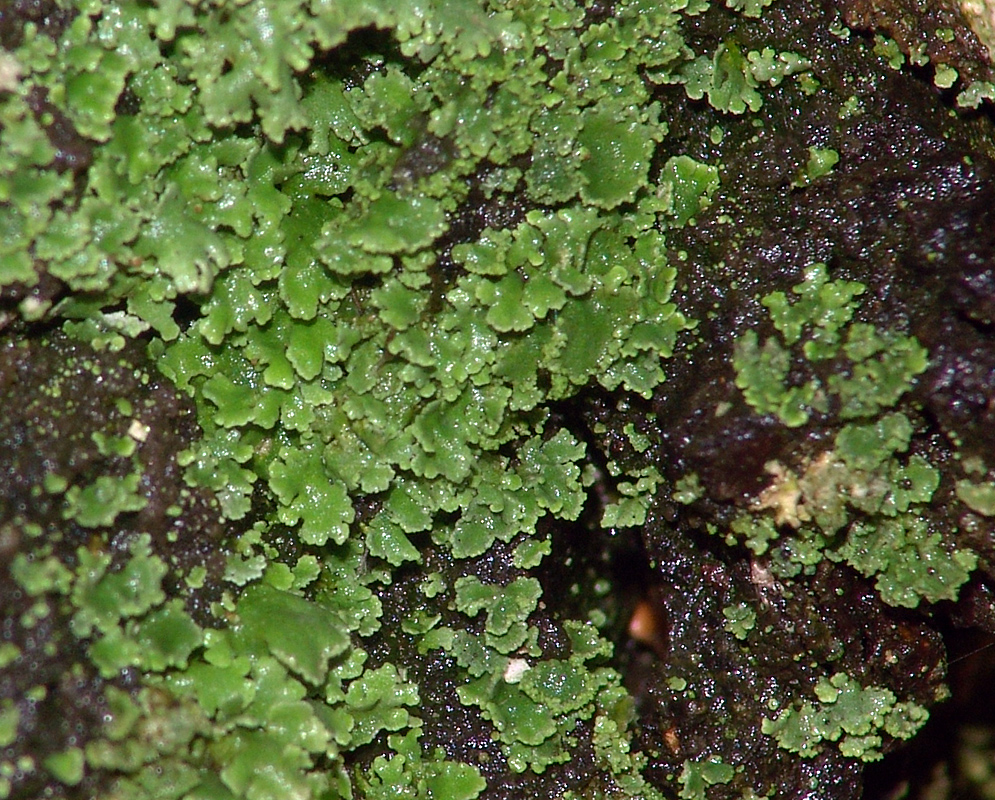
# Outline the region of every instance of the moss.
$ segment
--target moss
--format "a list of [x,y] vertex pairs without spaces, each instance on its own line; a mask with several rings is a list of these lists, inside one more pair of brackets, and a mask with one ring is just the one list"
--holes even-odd
[[[910,735],[942,692],[942,645],[928,617],[897,612],[956,599],[976,568],[987,581],[991,475],[970,404],[990,410],[987,328],[994,308],[984,274],[987,158],[979,128],[945,117],[917,81],[880,60],[912,52],[845,36],[833,12],[794,15],[767,2],[483,5],[473,0],[418,5],[254,2],[212,5],[123,1],[0,11],[0,193],[9,208],[0,235],[5,456],[0,547],[13,591],[0,658],[0,795],[171,797],[681,797],[796,796],[803,786],[833,798],[859,774],[859,763]],[[637,599],[654,622],[643,651],[624,634]],[[35,657],[46,667],[29,681],[22,666]],[[876,650],[848,652],[855,631]],[[66,700],[67,721],[40,718]]]

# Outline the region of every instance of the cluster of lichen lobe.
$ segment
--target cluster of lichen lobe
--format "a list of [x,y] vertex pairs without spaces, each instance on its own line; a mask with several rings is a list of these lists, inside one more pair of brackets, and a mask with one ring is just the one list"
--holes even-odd
[[[935,619],[995,629],[991,608],[995,359],[990,126],[953,119],[926,80],[897,68],[935,56],[933,81],[967,106],[995,93],[970,34],[937,25],[857,33],[862,13],[773,0],[477,3],[119,2],[9,4],[0,11],[0,192],[10,211],[0,219],[3,429],[0,536],[4,625],[0,653],[0,798],[96,794],[130,798],[619,798],[854,797],[863,765],[914,734],[944,690],[944,652]],[[636,602],[651,609],[650,648],[625,639],[626,616]]]
[[[842,745],[788,766],[763,733],[774,733],[787,748],[805,753],[817,724],[797,739],[785,730],[799,710],[783,711],[784,697],[819,695],[818,682],[843,671],[864,686],[889,686],[897,696],[931,705],[943,679],[942,650],[930,624],[891,607],[960,596],[960,607],[944,609],[960,623],[991,627],[988,598],[992,559],[990,508],[971,499],[972,469],[990,469],[990,272],[992,260],[990,134],[952,131],[927,90],[901,74],[873,73],[869,42],[830,35],[825,28],[772,15],[753,35],[813,43],[805,52],[824,87],[809,100],[793,88],[764,102],[762,126],[724,122],[721,143],[707,137],[714,119],[693,106],[678,113],[683,143],[696,158],[718,157],[725,165],[723,188],[694,227],[670,237],[673,248],[686,250],[690,269],[677,288],[699,324],[697,345],[671,362],[667,383],[650,404],[601,402],[591,406],[609,457],[625,464],[662,464],[674,488],[661,493],[641,536],[655,570],[655,594],[668,635],[668,658],[646,665],[634,659],[652,738],[670,743],[660,750],[662,762],[679,763],[685,746],[720,754],[727,763],[746,757],[754,774],[785,791],[820,773],[820,797],[852,797],[860,778],[852,756],[867,758],[863,746],[845,747],[846,727],[834,729]],[[864,368],[832,341],[868,324],[901,338],[911,336],[929,355],[906,373],[904,392],[868,414],[842,386]],[[887,565],[888,558],[908,545],[895,503],[914,512],[918,558],[933,560],[929,567]],[[910,495],[868,505],[887,453]],[[839,166],[804,189],[798,184],[813,146],[837,151]],[[823,317],[796,330],[794,312],[811,302]],[[958,560],[948,589],[932,581]],[[717,745],[729,725],[741,734],[732,746]],[[745,549],[728,551],[709,542],[717,534]],[[864,299],[842,325],[839,316],[856,295]],[[844,561],[875,580],[876,593],[858,573],[832,562]],[[702,37],[727,36],[726,28],[702,26]],[[812,266],[826,265],[837,282],[827,284]],[[878,356],[877,382],[892,372]],[[895,444],[885,445],[894,424],[903,428]],[[638,449],[624,432],[626,424],[641,437]],[[850,502],[854,510],[839,518],[837,504]],[[982,569],[965,584],[975,563]],[[680,587],[697,586],[690,598]]]
[[[107,774],[82,768],[82,750],[98,736],[108,709],[107,690],[124,691],[136,681],[138,662],[126,657],[107,670],[88,651],[85,638],[73,635],[85,602],[131,604],[145,591],[160,596],[149,605],[160,605],[166,595],[183,598],[174,615],[213,624],[208,607],[217,597],[224,562],[222,524],[217,506],[208,493],[183,486],[175,455],[194,435],[196,427],[192,404],[159,377],[150,375],[142,349],[132,344],[120,352],[97,351],[57,333],[44,338],[4,342],[0,352],[0,602],[5,621],[0,655],[0,704],[4,721],[3,742],[4,779],[3,792],[12,797],[52,796],[97,797],[108,788]],[[98,579],[103,571],[127,573],[127,560],[141,548],[144,562],[162,569],[133,571],[128,580],[142,585],[122,586],[116,596],[85,598],[84,582]],[[195,587],[179,581],[194,568],[203,570],[205,581]]]

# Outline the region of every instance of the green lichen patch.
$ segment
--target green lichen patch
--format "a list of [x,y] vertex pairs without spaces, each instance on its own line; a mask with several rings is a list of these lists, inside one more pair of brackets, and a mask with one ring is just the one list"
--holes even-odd
[[[263,585],[253,585],[240,597],[237,612],[248,630],[264,639],[267,649],[289,668],[311,683],[320,684],[326,677],[329,659],[344,652],[348,646],[347,630],[344,624],[332,613],[291,593],[279,591]],[[312,630],[312,636],[303,639],[294,632],[298,630]]]
[[[119,574],[100,561],[72,589],[79,601],[78,635],[102,634],[94,653],[105,672],[144,664],[200,718],[186,739],[190,767],[176,786],[223,786],[234,795],[259,796],[278,789],[310,797],[338,784],[315,769],[319,752],[332,759],[395,731],[396,754],[355,779],[372,790],[394,771],[424,786],[462,785],[469,796],[481,790],[475,770],[441,763],[415,745],[417,691],[391,663],[363,669],[363,651],[352,638],[376,635],[380,608],[372,588],[388,580],[382,567],[422,562],[427,544],[466,560],[519,537],[522,569],[540,566],[545,552],[528,541],[543,519],[576,520],[586,501],[583,442],[549,420],[548,402],[570,398],[591,382],[648,396],[664,377],[660,363],[689,324],[669,300],[674,278],[657,225],[679,224],[715,190],[714,171],[683,159],[668,180],[679,210],[651,184],[652,162],[667,129],[647,95],[640,71],[675,59],[651,45],[677,18],[624,5],[596,27],[574,12],[547,29],[547,4],[491,15],[472,3],[409,14],[387,6],[319,14],[292,1],[279,9],[255,2],[223,13],[178,6],[93,9],[66,37],[66,56],[35,52],[32,80],[58,89],[78,135],[100,140],[78,210],[66,204],[47,238],[48,269],[92,300],[71,299],[59,310],[78,318],[77,334],[104,341],[154,331],[157,363],[197,402],[204,438],[182,455],[190,484],[217,492],[221,511],[229,520],[248,519],[259,497],[274,510],[239,539],[225,565],[224,632],[191,630],[161,589],[170,565],[137,551]],[[478,701],[518,766],[535,745],[553,762],[567,758],[571,733],[619,676],[567,651],[510,690],[490,681]],[[465,629],[482,620],[482,643],[456,627],[449,645],[470,674],[507,662],[518,649],[541,656],[532,624],[542,594],[536,578],[524,575],[506,584],[461,577],[452,588]],[[446,241],[482,159],[507,171],[531,154],[529,210],[513,225],[483,229],[460,241]],[[98,476],[90,487],[67,487],[68,517],[101,529],[145,509],[136,474]],[[357,73],[317,62],[371,24],[382,31],[383,55],[370,51]],[[536,47],[566,55],[551,94]],[[193,324],[178,325],[173,314],[182,295],[196,295]],[[99,764],[132,772],[117,744],[106,745]],[[299,551],[286,560],[269,539],[277,528]],[[25,210],[58,203],[68,189],[55,185]],[[138,582],[147,594],[124,597],[142,565],[158,570]],[[404,626],[438,638],[437,615]],[[97,226],[114,203],[125,210],[114,229]],[[124,299],[129,317],[120,321],[104,312]],[[45,166],[52,155],[38,147],[23,156]],[[30,128],[30,111],[8,106]],[[658,478],[632,488],[643,498]],[[33,232],[13,243],[27,253]],[[550,718],[556,684],[566,685]],[[448,249],[454,272],[438,262]]]
[[[744,243],[763,222],[717,228],[769,194],[829,204],[861,155],[842,109],[798,116],[787,105],[837,90],[821,44],[766,34],[790,20],[763,1],[574,3],[309,3],[302,0],[151,4],[125,0],[67,7],[45,0],[45,13],[0,15],[0,197],[10,209],[0,222],[0,326],[35,342],[4,349],[0,386],[6,397],[0,554],[7,553],[18,635],[0,651],[0,743],[9,750],[44,739],[30,765],[2,756],[0,794],[220,798],[609,796],[652,799],[679,786],[682,797],[773,792],[790,757],[838,740],[846,757],[870,756],[917,721],[877,678],[846,685],[818,679],[839,652],[839,636],[816,625],[804,582],[841,574],[837,607],[860,573],[877,586],[860,608],[952,600],[978,562],[936,505],[954,496],[974,531],[993,503],[979,477],[947,480],[948,463],[922,437],[927,344],[900,312],[879,325],[875,305],[889,302],[879,274],[844,268],[816,241],[805,263],[760,271]],[[757,699],[702,672],[718,654],[770,695],[815,685],[821,738],[802,742],[785,716],[781,750],[755,737],[740,748],[732,719],[758,718]],[[744,194],[738,154],[798,118],[812,135]],[[624,641],[633,580],[657,604],[687,603],[644,654]],[[52,709],[75,685],[91,687],[51,737],[40,736],[29,703]],[[767,681],[769,632],[796,657],[790,685]],[[716,647],[696,660],[683,658],[691,618]],[[687,538],[690,517],[728,539],[711,539],[704,557]],[[733,318],[738,342],[719,357],[711,331]],[[752,599],[791,586],[805,610]],[[699,352],[732,369],[691,381]],[[710,248],[728,240],[730,259],[702,259],[695,230]],[[670,641],[685,676],[653,661]],[[674,434],[686,419],[728,435]],[[719,481],[701,451],[728,457]],[[738,457],[757,442],[771,442],[769,457]],[[37,337],[62,327],[51,355]],[[592,426],[590,408],[622,422]],[[22,679],[25,663],[44,664],[39,678]],[[24,399],[12,389],[37,372]],[[61,336],[92,352],[78,358]],[[751,758],[766,760],[754,785]],[[670,596],[656,586],[671,569]],[[788,459],[793,435],[805,445]]]
[[[837,452],[827,452],[809,463],[801,476],[772,464],[773,480],[754,503],[755,510],[772,512],[772,517],[738,516],[731,528],[756,554],[764,554],[776,542],[772,560],[776,571],[786,576],[810,569],[824,554],[834,560],[843,560],[868,577],[876,577],[876,586],[883,600],[892,605],[914,607],[923,599],[930,602],[954,598],[977,564],[975,553],[952,546],[953,533],[932,529],[923,512],[938,487],[939,471],[919,456],[902,457],[907,445],[908,421],[900,415],[892,415],[875,426],[845,426],[836,439]],[[794,531],[790,538],[782,539],[778,527]],[[889,442],[884,436],[897,436]]]
[[[613,670],[602,668],[592,669],[584,663],[589,659],[599,656],[601,648],[590,653],[578,653],[568,660],[550,659],[538,661],[488,657],[486,647],[495,647],[500,652],[500,645],[492,642],[475,656],[478,678],[457,689],[461,701],[480,708],[484,718],[491,723],[507,757],[509,768],[515,773],[525,772],[544,773],[550,766],[568,761],[576,744],[571,732],[576,730],[579,721],[594,714],[612,716],[612,705],[620,699],[619,675]],[[627,714],[612,722],[617,734],[625,730],[631,720]],[[634,763],[620,756],[617,766],[620,775],[630,770]]]
[[683,800],[705,800],[708,796],[708,787],[718,784],[726,784],[733,778],[735,771],[733,767],[723,763],[721,757],[713,757],[700,762],[685,761],[679,780],[682,786],[679,796]]
[[922,597],[931,602],[955,599],[959,588],[966,582],[978,563],[977,556],[970,551],[958,549],[951,552],[944,547],[942,533],[930,530],[927,521],[914,516],[902,515],[892,520],[882,520],[873,528],[857,524],[851,531],[847,543],[840,551],[840,555],[865,575],[877,575],[876,587],[885,601],[893,605],[914,607]]
[[734,606],[729,606],[722,610],[727,621],[724,628],[740,640],[745,640],[756,625],[756,613],[753,608],[743,602]]
[[[744,55],[740,47],[732,40],[720,44],[711,56],[701,55],[685,66],[679,74],[679,82],[683,84],[689,98],[696,100],[707,97],[709,104],[718,111],[739,115],[748,111],[755,112],[761,107],[763,100],[759,89],[764,82],[777,86],[785,77],[810,70],[811,63],[796,53],[790,52],[776,53],[772,48],[764,48],[761,52],[751,51]],[[759,4],[747,3],[744,12],[747,16],[758,16]]]
[[927,720],[928,712],[916,703],[900,702],[890,690],[872,686],[863,688],[844,673],[837,673],[830,678],[821,680],[814,689],[818,702],[805,701],[795,708],[785,709],[774,720],[764,720],[764,733],[774,736],[780,746],[804,757],[812,757],[818,753],[823,742],[835,742],[845,756],[871,761],[881,758],[882,734],[901,739],[910,738]]
[[[828,281],[824,265],[816,264],[802,283],[791,289],[799,298],[791,303],[783,292],[774,292],[763,299],[775,327],[781,335],[783,343],[772,336],[761,345],[755,331],[748,331],[737,343],[733,363],[737,374],[736,381],[748,403],[760,413],[775,413],[789,428],[804,425],[814,413],[834,412],[845,418],[867,417],[892,406],[911,388],[913,379],[927,367],[926,350],[915,340],[890,331],[882,332],[865,323],[849,323],[855,310],[855,300],[866,289],[861,284],[849,281]],[[816,375],[803,382],[787,380],[793,364],[792,352],[783,346],[796,346],[800,341],[804,359],[811,364],[844,358],[825,382]]]
[[[774,551],[775,570],[787,575],[810,569],[826,554],[833,559],[844,560],[866,576],[877,576],[877,589],[888,604],[914,607],[922,598],[930,602],[954,598],[978,562],[973,553],[953,547],[953,532],[931,531],[922,514],[940,484],[940,471],[921,455],[907,455],[913,426],[906,414],[890,411],[910,390],[927,365],[926,351],[915,339],[852,320],[863,285],[849,281],[829,281],[823,265],[815,265],[804,282],[791,289],[799,298],[791,303],[784,292],[774,292],[762,300],[781,339],[770,337],[761,348],[756,332],[749,331],[737,341],[733,363],[745,401],[759,413],[776,415],[787,427],[801,427],[816,418],[834,417],[847,422],[836,433],[833,447],[808,461],[800,475],[775,461],[765,465],[773,479],[754,502],[753,509],[773,512],[773,520],[740,516],[732,522],[732,539],[740,535],[754,552],[762,555],[779,536],[776,526],[797,531]],[[823,380],[818,364],[832,361],[835,369]],[[797,378],[799,362],[812,375],[802,382]],[[802,360],[795,354],[800,345]]]
[[67,507],[65,511],[65,517],[76,520],[85,527],[106,527],[113,523],[116,517],[122,513],[139,511],[145,507],[147,500],[138,493],[140,475],[134,473],[119,479],[109,476],[98,476],[94,483],[82,488],[74,485],[66,494]]
[[975,483],[968,479],[964,479],[957,482],[956,487],[956,493],[958,498],[973,511],[984,516],[995,516],[995,485],[988,483]]
[[[0,684],[11,711],[17,713],[14,747],[4,760],[9,796],[31,796],[47,784],[73,786],[85,794],[100,795],[106,787],[107,775],[90,760],[89,748],[101,734],[101,709],[123,674],[158,675],[187,667],[201,645],[210,603],[219,597],[224,543],[219,511],[208,495],[169,479],[177,474],[176,452],[193,435],[192,407],[139,362],[134,344],[95,349],[53,333],[41,340],[5,343],[2,349],[4,460],[0,525],[10,558],[5,558],[2,604],[6,618],[19,620],[0,661]],[[36,711],[20,714],[29,705]]]
[[416,729],[403,736],[391,736],[388,741],[392,756],[377,756],[368,775],[358,778],[358,787],[368,799],[394,797],[397,785],[411,786],[414,791],[409,795],[414,799],[444,797],[456,800],[472,800],[480,795],[486,787],[486,783],[478,771],[469,765],[445,760],[440,750],[427,759],[418,745]]

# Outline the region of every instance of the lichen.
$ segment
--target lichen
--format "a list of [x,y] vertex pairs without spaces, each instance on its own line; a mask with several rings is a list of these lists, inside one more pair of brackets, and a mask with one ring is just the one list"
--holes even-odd
[[[749,232],[729,236],[729,258],[709,260],[698,248],[748,200],[735,181],[736,154],[790,103],[830,108],[838,125],[859,104],[841,96],[824,61],[852,44],[769,35],[768,0],[697,2],[350,3],[267,0],[213,3],[47,0],[0,11],[0,283],[4,416],[0,552],[12,635],[0,647],[0,797],[97,796],[138,798],[500,797],[786,797],[804,758],[828,758],[837,772],[910,736],[939,692],[939,646],[902,653],[918,677],[889,689],[876,661],[860,667],[843,654],[844,623],[813,623],[818,604],[863,591],[858,621],[899,638],[889,607],[952,601],[985,557],[971,549],[994,506],[990,465],[925,438],[934,345],[907,315],[878,312],[890,295],[868,275],[819,254],[765,278],[731,260]],[[817,198],[854,175],[854,151],[836,128],[793,147],[764,186],[778,199]],[[757,425],[784,443],[716,478],[712,447],[756,439]],[[648,655],[634,656],[624,634],[636,590],[658,606]],[[681,655],[695,610],[716,649],[697,661]],[[764,681],[774,640],[797,656],[791,679]],[[751,697],[710,661],[739,659]],[[719,346],[720,380],[688,377]],[[669,438],[688,416],[719,435]],[[51,721],[63,697],[73,706],[65,721]],[[683,724],[709,708],[709,728]],[[827,11],[812,25],[839,29]]]
[[879,687],[862,687],[843,673],[838,673],[827,679],[822,679],[815,687],[816,703],[805,701],[800,707],[784,710],[773,720],[765,720],[764,731],[776,737],[780,746],[805,756],[816,755],[818,744],[824,740],[836,742],[845,755],[867,761],[880,759],[881,731],[902,739],[911,737],[927,719],[928,711],[913,703],[896,703],[893,692]]
[[[877,589],[888,604],[915,607],[922,597],[931,602],[954,598],[978,562],[972,552],[951,547],[957,530],[932,531],[922,512],[940,484],[940,471],[919,454],[907,455],[913,427],[905,414],[885,411],[895,405],[927,366],[927,352],[916,340],[863,323],[850,323],[857,299],[866,288],[857,282],[827,282],[824,265],[815,265],[804,282],[791,289],[800,299],[790,304],[783,292],[772,293],[761,300],[786,345],[800,347],[806,371],[823,361],[833,361],[833,372],[824,382],[816,376],[785,386],[789,370],[799,376],[798,360],[774,337],[759,346],[755,332],[748,330],[736,344],[733,362],[737,382],[748,404],[761,414],[774,413],[790,428],[805,425],[813,415],[833,415],[844,421],[830,448],[809,459],[800,475],[772,460],[766,468],[773,478],[753,502],[751,510],[773,514],[773,524],[796,532],[771,553],[775,572],[784,577],[812,567],[824,557],[845,561],[867,577],[877,576]],[[730,542],[740,535],[755,554],[764,555],[778,536],[769,519],[742,515],[731,523]]]

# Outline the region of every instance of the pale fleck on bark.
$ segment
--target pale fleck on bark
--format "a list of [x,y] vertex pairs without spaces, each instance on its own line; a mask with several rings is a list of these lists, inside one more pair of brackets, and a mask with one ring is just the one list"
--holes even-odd
[[995,61],[995,0],[962,0],[960,4],[961,10],[975,34],[988,50],[990,60]]
[[0,50],[0,91],[15,91],[19,84],[22,73],[22,66],[13,55],[4,51]]

